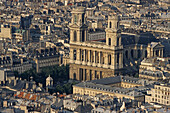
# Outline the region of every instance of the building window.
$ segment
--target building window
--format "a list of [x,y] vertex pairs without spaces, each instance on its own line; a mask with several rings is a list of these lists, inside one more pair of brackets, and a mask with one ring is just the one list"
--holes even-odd
[[110,21],[109,26],[111,29],[112,27],[112,23]]
[[108,55],[108,64],[111,65],[111,55]]
[[97,71],[95,71],[95,77],[97,80]]
[[134,56],[134,52],[135,51],[131,50],[131,55],[132,59]]
[[109,38],[108,43],[108,45],[111,45],[111,38]]
[[119,38],[117,38],[117,46],[119,46]]
[[142,51],[138,50],[138,58],[142,57],[141,56],[141,52]]
[[85,31],[83,29],[82,34],[82,42],[86,41],[85,40]]
[[102,71],[100,71],[100,79],[102,79]]
[[73,52],[73,56],[74,58],[72,59],[76,60],[76,53],[77,53],[75,49]]
[[82,14],[82,23],[84,23],[85,17],[84,19],[84,14]]
[[119,53],[117,53],[117,64],[119,64]]
[[74,73],[73,76],[73,80],[76,80],[76,73]]
[[128,58],[128,51],[126,51],[125,54],[126,58]]
[[92,80],[92,70],[90,70],[90,80]]
[[77,34],[75,30],[74,33],[74,41],[77,41]]

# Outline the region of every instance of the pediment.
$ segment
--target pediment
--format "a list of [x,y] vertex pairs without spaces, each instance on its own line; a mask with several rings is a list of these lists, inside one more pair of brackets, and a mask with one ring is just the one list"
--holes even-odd
[[155,48],[161,48],[165,47],[161,44],[157,45],[156,44]]
[[81,27],[76,24],[73,24],[68,26],[71,28],[79,28]]
[[152,45],[152,48],[156,49],[157,48],[164,48],[164,45],[163,45],[159,43],[158,43],[154,45]]
[[83,26],[76,25],[78,24],[73,24],[68,26],[71,28],[86,28],[89,27],[85,24],[81,25]]

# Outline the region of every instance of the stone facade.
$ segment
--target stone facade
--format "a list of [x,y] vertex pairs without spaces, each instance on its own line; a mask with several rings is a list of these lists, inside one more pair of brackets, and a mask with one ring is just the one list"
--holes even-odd
[[154,88],[153,87],[149,93],[151,95],[145,95],[145,102],[152,103],[153,102],[158,103],[164,105],[170,105],[170,86],[168,85],[163,84],[159,85],[155,85]]
[[[96,41],[88,41],[87,38],[88,31],[88,27],[86,23],[85,10],[85,8],[80,7],[76,9],[73,9],[72,14],[72,18],[71,22],[69,26],[70,30],[70,79],[72,79],[82,81],[98,79],[102,78],[109,77],[120,74],[126,74],[130,67],[138,65],[142,60],[143,58],[148,57],[154,57],[158,56],[162,57],[163,55],[163,46],[155,44],[146,45],[136,44],[130,44],[125,46],[122,42],[121,31],[119,25],[119,21],[120,19],[116,16],[112,15],[108,17],[108,26],[105,30],[106,36],[106,42]],[[159,51],[159,54],[154,53],[155,51]],[[154,55],[150,55],[152,54],[156,54],[156,56]],[[137,69],[135,67],[136,71],[137,73]],[[130,40],[132,39],[128,39],[126,40]]]
[[[107,44],[100,42],[93,43],[87,41],[87,29],[86,20],[84,20],[85,9],[84,8],[80,8],[78,9],[74,9],[72,12],[72,17],[73,15],[72,21],[70,25],[70,79],[74,79],[82,81],[83,80],[92,80],[101,78],[106,77],[114,76],[114,74],[118,72],[118,70],[124,69],[123,68],[123,55],[122,46],[119,44],[115,44],[117,43],[113,41],[116,39],[117,41],[117,38],[112,36],[120,36],[119,33],[120,33],[117,27],[118,20],[117,21],[114,17],[110,17],[111,22],[112,26],[106,29],[106,42]],[[109,38],[109,37],[113,37],[114,38]],[[116,27],[116,32],[115,30]]]

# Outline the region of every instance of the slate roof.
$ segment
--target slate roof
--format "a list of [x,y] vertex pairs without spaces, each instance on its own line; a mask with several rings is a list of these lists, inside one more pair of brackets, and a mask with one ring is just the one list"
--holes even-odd
[[94,108],[89,104],[88,104],[84,106],[83,105],[79,105],[75,110],[75,112],[82,113],[91,113],[91,110]]
[[[107,92],[111,92],[121,94],[132,96],[141,96],[144,94],[140,93],[138,93],[136,92],[140,91],[134,88],[129,88],[113,87],[108,85],[111,84],[118,83],[122,81],[124,82],[128,82],[138,84],[142,84],[142,81],[140,79],[136,78],[121,76],[115,76],[117,77],[102,78],[104,79],[95,80],[86,82],[82,82],[78,84],[77,84],[73,86],[82,87],[98,90],[101,90]],[[135,94],[129,93],[134,90],[135,89]]]
[[148,33],[142,33],[138,36],[126,34],[121,34],[122,40],[122,44],[124,45],[139,44],[147,45],[152,42],[158,42],[158,41],[151,33],[147,32]]
[[139,82],[138,83],[139,79],[137,78],[136,78],[125,76],[117,76],[115,77],[110,77],[97,80],[93,80],[90,82],[97,84],[101,84],[106,85],[118,83],[123,82],[130,82],[138,84],[142,84]]

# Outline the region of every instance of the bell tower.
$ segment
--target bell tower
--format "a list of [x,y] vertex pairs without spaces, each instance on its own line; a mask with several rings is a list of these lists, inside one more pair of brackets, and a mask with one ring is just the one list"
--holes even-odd
[[106,31],[106,45],[111,46],[120,46],[121,44],[121,32],[119,28],[119,17],[117,16],[109,16],[108,19],[108,26],[105,31]]
[[81,7],[77,7],[79,8],[73,9],[72,14],[72,18],[71,22],[69,26],[70,30],[70,43],[79,42],[83,42],[87,40],[87,30],[88,26],[86,25],[85,12],[85,8]]

